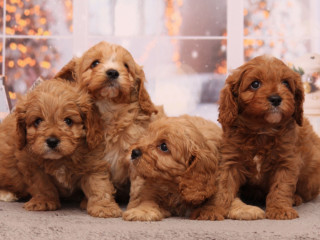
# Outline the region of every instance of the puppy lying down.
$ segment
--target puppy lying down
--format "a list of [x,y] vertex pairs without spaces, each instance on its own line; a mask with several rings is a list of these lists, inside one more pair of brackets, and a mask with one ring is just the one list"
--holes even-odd
[[30,200],[23,205],[26,210],[55,210],[60,208],[60,197],[69,197],[78,190],[82,190],[86,197],[83,205],[90,215],[98,217],[117,217],[121,215],[121,210],[114,201],[112,196],[115,191],[110,181],[109,167],[103,159],[104,139],[100,132],[100,117],[89,95],[67,82],[56,80],[50,80],[42,83],[17,102],[15,111],[0,124],[0,168],[0,197],[4,200],[11,200],[15,197],[26,197],[31,196]]
[[124,220],[141,221],[156,221],[172,215],[183,216],[190,211],[192,217],[192,211],[206,205],[206,200],[212,197],[216,190],[215,184],[219,159],[219,145],[221,137],[221,130],[216,124],[198,117],[193,117],[185,115],[181,117],[165,117],[151,123],[147,132],[132,148],[132,152],[131,157],[133,170],[145,180],[134,208],[128,209],[123,215]]

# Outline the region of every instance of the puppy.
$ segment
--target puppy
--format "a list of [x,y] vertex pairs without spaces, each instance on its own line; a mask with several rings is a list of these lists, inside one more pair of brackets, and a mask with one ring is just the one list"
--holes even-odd
[[193,117],[185,115],[181,117],[164,117],[150,124],[147,132],[132,148],[131,158],[133,167],[137,172],[145,181],[139,196],[139,202],[136,207],[128,210],[123,214],[123,219],[131,221],[157,221],[172,215],[183,216],[189,211],[206,205],[206,201],[213,196],[216,190],[216,181],[219,158],[219,148],[222,131],[216,124],[198,117]]
[[[273,57],[264,55],[255,58],[237,69],[227,78],[225,87],[221,91],[220,99],[219,120],[223,129],[223,136],[221,149],[222,159],[220,179],[217,191],[211,212],[203,214],[200,218],[221,220],[228,215],[228,210],[232,201],[239,193],[240,187],[247,190],[242,194],[261,196],[266,204],[266,218],[273,219],[293,219],[298,217],[298,213],[292,206],[314,199],[320,193],[320,140],[313,130],[308,120],[303,117],[303,108],[304,94],[300,76],[289,68],[280,60]],[[233,215],[234,219],[239,219],[247,212],[239,210],[237,215]],[[254,214],[251,219],[255,219]]]
[[140,187],[140,181],[134,174],[129,171],[130,160],[126,157],[128,154],[130,146],[135,143],[144,132],[150,122],[164,115],[163,110],[154,106],[144,86],[145,80],[145,76],[143,70],[134,60],[130,53],[121,46],[110,44],[106,42],[100,42],[84,53],[82,57],[73,59],[55,76],[72,81],[77,82],[80,86],[91,94],[100,113],[104,124],[101,130],[104,134],[106,142],[104,153],[104,159],[111,165],[112,181],[117,190],[117,195],[128,195],[128,187],[131,177],[131,199],[134,199]]
[[26,210],[55,210],[60,208],[60,197],[69,197],[80,188],[88,200],[86,209],[89,214],[96,217],[121,217],[121,211],[113,199],[114,188],[110,181],[110,169],[103,159],[103,152],[105,145],[102,134],[100,132],[101,127],[99,114],[89,95],[67,82],[56,80],[51,80],[44,82],[18,100],[15,111],[0,124],[0,168],[0,190],[2,198],[6,196],[11,200],[16,196],[20,198],[31,196],[30,200],[23,205]]

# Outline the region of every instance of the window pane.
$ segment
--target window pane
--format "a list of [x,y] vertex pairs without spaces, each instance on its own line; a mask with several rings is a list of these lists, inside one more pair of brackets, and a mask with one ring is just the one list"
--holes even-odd
[[105,1],[93,0],[89,0],[89,33],[92,35],[109,35],[124,36],[157,35],[182,36],[221,36],[225,34],[226,24],[226,1],[212,0],[203,0],[199,1],[193,0],[129,0],[109,0]]
[[9,39],[6,43],[6,51],[5,68],[9,90],[13,92],[17,92],[24,93],[40,75],[46,79],[52,77],[72,56],[72,40],[50,40],[42,39],[38,40],[28,39]]
[[26,1],[18,0],[14,1],[6,1],[6,34],[11,35],[58,35],[62,35],[71,34],[72,30],[72,0],[58,0],[54,1],[32,0],[24,0]]
[[3,34],[3,8],[4,0],[0,0],[0,34]]
[[311,9],[310,1],[290,0],[284,0],[280,1],[274,0],[244,0],[244,31],[245,39],[244,43],[245,47],[245,59],[248,60],[255,56],[265,53],[271,54],[282,59],[291,60],[306,53],[314,50],[313,45],[319,45],[317,38],[313,37],[313,32],[319,32],[317,31],[311,31],[311,26],[319,28],[319,19],[313,19],[313,9]]

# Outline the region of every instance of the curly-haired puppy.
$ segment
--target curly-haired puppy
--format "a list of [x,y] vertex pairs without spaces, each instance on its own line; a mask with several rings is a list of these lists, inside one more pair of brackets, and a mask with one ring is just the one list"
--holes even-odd
[[[118,193],[128,192],[127,188],[130,177],[130,173],[129,169],[130,161],[127,157],[130,146],[135,143],[138,139],[145,131],[151,121],[156,118],[164,114],[154,106],[144,86],[145,80],[144,72],[140,66],[136,63],[130,53],[123,47],[105,42],[100,42],[84,53],[82,57],[72,59],[56,76],[67,80],[76,82],[93,96],[95,103],[101,113],[104,124],[101,131],[104,131],[106,142],[105,155],[104,159],[111,165],[112,181],[117,189]],[[133,199],[139,188],[141,182],[131,173],[131,199]],[[133,184],[133,179],[135,179],[137,184]]]
[[[227,216],[227,212],[233,199],[238,194],[240,189],[245,188],[244,195],[258,195],[264,199],[266,204],[266,217],[270,219],[293,219],[298,217],[298,213],[292,206],[314,199],[320,193],[320,140],[313,130],[308,120],[303,117],[303,106],[304,94],[300,76],[289,68],[280,60],[273,57],[264,55],[255,58],[238,68],[227,78],[225,87],[221,91],[220,99],[219,120],[223,128],[223,137],[221,151],[222,157],[221,174],[217,194],[210,214],[203,214],[201,218],[222,219]],[[238,219],[247,212],[239,210],[238,215],[232,217]]]
[[216,182],[219,159],[219,148],[222,132],[220,128],[214,123],[201,118],[184,115],[180,117],[164,117],[151,123],[146,134],[132,147],[131,157],[133,166],[137,172],[145,181],[139,196],[139,202],[137,206],[126,211],[123,215],[124,220],[139,221],[156,221],[172,215],[183,216],[188,212],[206,205],[205,202],[216,192]]
[[7,192],[12,193],[19,197],[31,196],[30,200],[23,205],[26,210],[57,210],[60,206],[60,197],[68,197],[81,188],[87,199],[87,211],[90,215],[98,217],[121,217],[121,210],[113,199],[114,188],[110,181],[109,167],[103,159],[103,150],[105,146],[103,136],[99,133],[101,128],[100,117],[89,95],[67,82],[56,80],[52,80],[44,82],[18,100],[15,111],[0,124],[0,182],[1,195]]

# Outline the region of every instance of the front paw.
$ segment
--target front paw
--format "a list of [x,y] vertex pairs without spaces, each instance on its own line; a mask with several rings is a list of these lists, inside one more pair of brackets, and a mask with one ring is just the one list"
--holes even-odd
[[296,210],[295,210],[291,207],[281,208],[283,207],[267,207],[266,214],[266,218],[270,219],[281,220],[286,220],[298,218],[299,216]]
[[218,221],[223,220],[225,219],[226,211],[220,208],[210,207],[202,207],[204,208],[200,208],[193,211],[190,216],[190,219],[197,220],[220,220]]
[[249,205],[245,205],[238,208],[234,208],[230,210],[228,217],[229,219],[240,220],[253,220],[264,219],[265,217],[265,213],[261,208],[254,206]]
[[57,210],[59,207],[60,209],[60,202],[58,201],[41,199],[33,198],[32,198],[27,202],[25,203],[23,207],[27,210],[30,211],[50,211]]
[[122,211],[116,203],[98,204],[97,202],[96,204],[92,203],[93,204],[87,205],[87,210],[88,214],[94,217],[107,218],[116,218],[121,217],[122,213]]
[[145,209],[137,207],[138,208],[132,208],[128,210],[123,213],[123,219],[127,221],[159,221],[163,219],[163,215],[158,209],[154,208],[147,208]]

